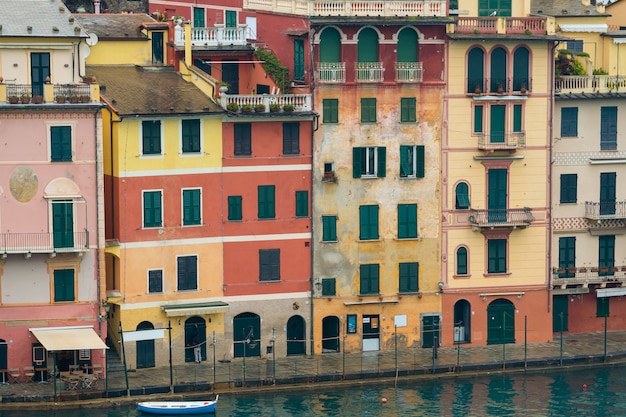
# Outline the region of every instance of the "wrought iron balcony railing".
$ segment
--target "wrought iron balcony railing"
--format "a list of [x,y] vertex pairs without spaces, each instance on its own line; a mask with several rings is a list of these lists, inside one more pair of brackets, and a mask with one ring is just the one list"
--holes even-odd
[[585,217],[589,219],[598,221],[601,220],[626,219],[626,201],[607,201],[593,202],[587,201],[585,204]]
[[[243,46],[247,45],[246,33],[247,31],[247,25],[243,24],[233,27],[227,27],[223,24],[215,24],[215,27],[191,28],[191,44],[195,47],[215,47],[228,45]],[[177,24],[174,29],[174,42],[175,46],[180,47],[184,46],[185,42],[185,30],[181,25]]]
[[368,83],[379,83],[384,81],[384,67],[383,62],[356,62],[355,65],[356,82]]
[[395,64],[396,68],[396,82],[407,83],[421,83],[423,80],[423,71],[424,71],[422,62],[398,62]]
[[11,254],[43,253],[82,252],[88,249],[89,241],[89,235],[87,230],[80,232],[46,233],[0,233],[0,255]]
[[534,220],[531,209],[527,207],[523,208],[505,209],[471,209],[468,221],[475,228],[524,228],[530,225]]
[[485,132],[480,135],[478,139],[478,148],[482,150],[514,150],[526,148],[525,136],[525,132],[495,132],[491,133]]
[[581,267],[553,268],[552,273],[553,273],[552,284],[553,288],[565,288],[568,286],[587,286],[591,284],[597,284],[603,286],[610,283],[616,283],[622,285],[626,285],[626,266],[619,266],[607,267],[598,266],[594,267]]
[[317,65],[317,80],[321,83],[345,83],[346,79],[346,73],[345,62],[319,62]]

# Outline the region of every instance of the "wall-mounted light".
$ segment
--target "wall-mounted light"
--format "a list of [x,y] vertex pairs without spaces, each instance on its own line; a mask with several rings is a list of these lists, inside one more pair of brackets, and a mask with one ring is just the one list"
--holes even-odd
[[444,282],[440,281],[438,283],[439,292],[442,293],[443,293]]
[[25,259],[30,259],[32,257],[32,253],[30,251],[24,255]]
[[55,258],[57,255],[56,251],[52,251],[54,252],[50,253],[50,258]]
[[2,259],[6,259],[8,255],[7,252],[4,252],[1,256]]
[[318,280],[318,281],[315,282],[316,293],[321,295],[322,287],[322,282]]

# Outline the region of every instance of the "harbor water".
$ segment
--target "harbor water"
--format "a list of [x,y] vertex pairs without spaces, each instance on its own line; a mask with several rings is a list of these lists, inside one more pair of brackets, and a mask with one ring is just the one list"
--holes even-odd
[[[486,375],[460,375],[456,377],[440,377],[429,379],[400,379],[396,383],[374,384],[327,388],[320,386],[313,388],[294,388],[284,392],[267,391],[251,393],[241,391],[225,393],[220,396],[216,417],[282,416],[383,416],[387,417],[404,416],[583,416],[626,416],[626,367],[613,365],[609,367],[598,366],[580,369],[556,369],[548,371],[497,373]],[[0,409],[0,417],[30,417],[35,416],[58,417],[127,417],[145,415],[137,411],[135,406],[126,406],[118,408],[101,409],[26,411],[9,411]]]

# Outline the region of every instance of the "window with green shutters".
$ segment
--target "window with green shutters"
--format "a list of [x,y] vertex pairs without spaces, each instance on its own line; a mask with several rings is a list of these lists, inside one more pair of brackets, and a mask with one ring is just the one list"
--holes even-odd
[[323,232],[322,241],[337,241],[336,226],[337,216],[322,216],[322,222]]
[[416,97],[411,97],[409,98],[401,98],[401,122],[406,123],[412,122],[416,122]]
[[468,255],[467,248],[463,247],[459,247],[456,252],[456,275],[468,275]]
[[423,178],[425,174],[425,147],[420,145],[421,146],[400,146],[400,177],[405,178]]
[[163,293],[163,269],[156,269],[154,270],[148,270],[148,293]]
[[487,272],[490,274],[499,274],[506,273],[507,263],[507,239],[488,239],[488,268]]
[[615,266],[615,235],[604,235],[598,237],[599,249],[599,254],[598,265],[600,269],[598,274],[601,276],[607,276],[612,275],[615,273],[610,269]]
[[577,137],[578,135],[577,129],[578,125],[578,107],[562,107],[561,110],[561,137]]
[[494,93],[498,92],[500,93],[508,91],[508,52],[502,47],[497,47],[492,50],[490,56],[490,77],[489,92]]
[[360,283],[359,294],[366,295],[375,294],[379,294],[379,271],[380,269],[379,264],[360,264]]
[[228,221],[238,221],[242,220],[242,196],[228,196]]
[[560,237],[559,240],[559,278],[571,278],[575,277],[575,272],[570,269],[575,267],[575,253],[576,237]]
[[334,278],[324,278],[320,281],[322,281],[322,296],[335,296],[336,294],[336,279]]
[[188,120],[182,120],[182,153],[198,153],[201,151],[200,130],[200,119],[190,119]]
[[404,263],[399,263],[399,293],[417,293],[419,290],[419,262],[406,262]]
[[183,225],[197,225],[201,224],[201,189],[188,189],[183,191],[182,198],[183,196]]
[[295,195],[296,201],[296,217],[308,217],[309,212],[308,191],[296,191]]
[[260,219],[275,218],[275,185],[266,185],[264,186],[258,186],[258,218]]
[[198,256],[177,256],[177,291],[192,290],[197,290],[198,286]]
[[338,123],[338,99],[323,99],[322,103],[323,111],[323,117],[322,122],[326,124],[334,124]]
[[525,47],[518,47],[515,51],[513,57],[513,91],[519,92],[530,89],[530,79],[529,75],[530,67],[530,51]]
[[237,26],[237,12],[233,10],[225,10],[225,19],[226,27],[229,28],[236,28]]
[[205,9],[203,8],[198,8],[194,7],[193,10],[193,27],[196,28],[204,28],[205,26]]
[[50,130],[51,158],[51,162],[63,162],[72,161],[72,151],[71,128],[70,126],[52,126]]
[[287,123],[283,123],[283,155],[299,155],[300,151],[299,145],[300,143],[299,139],[300,125],[298,122],[291,122]]
[[376,98],[361,98],[361,123],[376,123]]
[[247,123],[238,123],[234,125],[234,156],[251,156],[251,124]]
[[485,63],[485,54],[483,49],[479,47],[473,47],[468,54],[467,65],[468,82],[467,89],[467,93],[474,94],[479,94],[484,93],[485,79],[484,67]]
[[513,106],[513,132],[518,133],[523,131],[522,126],[522,106],[523,105],[517,104]]
[[479,0],[478,5],[478,16],[501,16],[510,17],[512,12],[511,5],[513,0]]
[[259,250],[259,269],[260,273],[259,278],[260,281],[280,281],[280,249],[265,249],[263,250]]
[[464,182],[459,182],[455,188],[455,209],[470,209],[469,188],[468,184]]
[[74,281],[75,273],[74,269],[64,269],[62,270],[54,270],[54,302],[63,302],[74,301],[75,299]]
[[610,298],[608,297],[601,297],[596,299],[596,317],[610,317],[610,310],[609,306]]
[[74,246],[73,214],[73,201],[63,200],[56,200],[51,202],[52,206],[53,238],[54,248],[70,248]]
[[162,227],[162,191],[143,191],[143,227],[147,228],[152,227]]
[[142,121],[142,155],[150,155],[161,154],[161,121],[155,120],[153,121]]
[[355,147],[353,150],[353,178],[370,177],[386,177],[386,147]]
[[601,107],[600,136],[600,150],[617,150],[617,107]]
[[379,207],[376,205],[364,205],[359,207],[360,231],[360,240],[374,240],[379,239],[378,224],[378,211]]
[[577,203],[577,174],[560,174],[560,203]]
[[305,74],[304,65],[305,58],[304,55],[304,39],[294,38],[293,42],[294,50],[294,67],[293,71],[294,75],[294,80],[304,81],[304,72]]
[[398,239],[411,238],[417,238],[418,235],[417,230],[417,204],[398,204],[397,212],[398,220]]
[[473,132],[476,133],[482,133],[484,132],[483,123],[483,114],[484,106],[480,105],[476,105],[475,107],[474,105],[474,121]]

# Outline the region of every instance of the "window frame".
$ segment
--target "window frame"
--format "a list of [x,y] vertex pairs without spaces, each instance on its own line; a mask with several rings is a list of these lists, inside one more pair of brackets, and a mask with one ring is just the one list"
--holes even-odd
[[[469,185],[466,181],[461,181],[455,185],[455,210],[469,210],[471,207],[471,201],[469,195]],[[464,194],[460,188],[461,187],[465,187],[466,189]],[[462,204],[465,203],[464,198],[467,204]]]
[[419,262],[400,262],[398,265],[398,291],[400,294],[415,293],[419,293]]
[[397,205],[397,220],[398,226],[397,233],[398,239],[414,239],[418,238],[418,205],[415,203],[403,203]]
[[400,100],[400,123],[414,123],[417,121],[417,117],[416,97],[401,97]]
[[[202,123],[201,119],[181,119],[181,154],[197,154],[202,153]],[[197,132],[196,129],[196,123],[197,125]]]
[[[176,283],[177,287],[176,288],[177,292],[184,291],[197,291],[199,287],[199,259],[198,255],[176,255],[176,276],[177,278]],[[181,270],[181,263],[184,263],[185,270]],[[190,287],[182,288],[182,284],[190,285]],[[188,272],[189,266],[193,266],[193,268]],[[185,276],[181,276],[184,272]]]
[[386,147],[368,146],[364,147],[353,147],[353,178],[382,178],[386,176]]
[[300,122],[284,122],[282,126],[283,134],[283,149],[282,151],[284,156],[300,156]]
[[[197,226],[202,224],[202,188],[185,188],[181,189],[181,196],[182,226]],[[197,194],[197,205],[192,202],[192,204],[190,207],[186,205],[186,198],[185,196],[189,193]],[[193,211],[192,216],[191,223],[186,218],[187,213],[189,210]]]
[[360,98],[361,111],[361,115],[360,119],[361,123],[376,123],[377,121],[376,115],[377,109],[377,102],[376,98]]
[[425,145],[400,145],[400,178],[424,178],[425,174]]
[[273,248],[275,249],[259,249],[259,282],[275,282],[280,281],[280,249]]
[[378,295],[380,292],[380,264],[360,264],[359,275],[359,295]]
[[49,130],[50,138],[50,162],[73,162],[72,125],[56,125],[54,126],[50,126]]
[[[164,291],[164,282],[163,269],[157,268],[153,269],[148,269],[147,272],[147,290],[148,294],[162,294]],[[156,290],[152,290],[153,286],[153,278],[160,278],[160,291]],[[160,277],[153,277],[152,274],[157,272],[160,273]]]
[[[455,252],[455,276],[469,276],[469,252],[467,246],[459,246]],[[460,251],[464,251],[463,255]],[[463,262],[460,261],[463,257]]]
[[[141,123],[141,156],[146,156],[151,157],[163,155],[163,124],[161,120],[142,120]],[[151,128],[147,130],[147,126],[151,126]],[[158,150],[156,149],[158,144]]]
[[[142,190],[142,229],[158,228],[163,227],[163,190]],[[149,195],[156,196],[158,193],[159,199],[159,207],[147,207],[147,202],[146,197]],[[158,221],[156,218],[149,224],[146,219],[149,216],[146,216],[147,210],[151,210],[155,215],[158,211],[159,216]],[[153,199],[152,203],[157,200]]]
[[573,204],[577,203],[577,173],[568,173],[566,174],[560,174],[560,189],[559,204]]
[[359,241],[376,240],[380,240],[379,231],[379,205],[359,205]]
[[337,222],[337,215],[322,215],[322,242],[336,242],[337,240],[336,226]]
[[322,107],[323,111],[322,122],[324,124],[339,124],[338,117],[338,99],[334,98],[326,98],[322,100]]
[[236,157],[247,157],[252,155],[252,133],[252,123],[235,123],[233,126],[233,155]]

